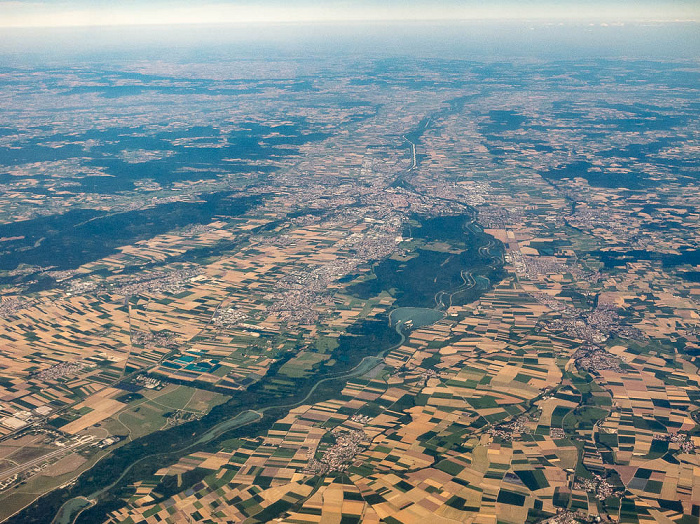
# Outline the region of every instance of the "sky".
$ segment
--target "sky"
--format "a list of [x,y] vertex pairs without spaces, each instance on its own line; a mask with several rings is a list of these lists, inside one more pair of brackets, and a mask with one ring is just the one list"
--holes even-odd
[[482,20],[591,20],[610,22],[645,20],[655,21],[700,20],[700,1],[694,0],[446,0],[289,0],[205,0],[198,1],[167,0],[0,0],[0,27],[54,27],[191,24],[235,24],[268,23],[393,21]]

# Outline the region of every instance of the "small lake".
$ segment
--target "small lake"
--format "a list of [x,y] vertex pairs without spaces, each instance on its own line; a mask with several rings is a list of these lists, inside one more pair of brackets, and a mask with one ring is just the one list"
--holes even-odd
[[83,497],[77,497],[68,501],[63,505],[58,514],[53,521],[53,524],[68,524],[72,523],[76,515],[82,510],[91,505],[90,501]]
[[441,320],[444,316],[444,312],[431,308],[403,307],[392,310],[389,315],[391,326],[397,326],[412,321],[412,327],[417,328],[429,325]]

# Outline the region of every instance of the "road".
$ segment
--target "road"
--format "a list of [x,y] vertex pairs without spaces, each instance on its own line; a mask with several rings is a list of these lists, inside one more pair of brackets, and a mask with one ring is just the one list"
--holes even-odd
[[417,167],[416,148],[416,144],[408,139],[404,134],[403,138],[410,144],[412,156],[412,163],[408,170],[409,172],[413,170]]

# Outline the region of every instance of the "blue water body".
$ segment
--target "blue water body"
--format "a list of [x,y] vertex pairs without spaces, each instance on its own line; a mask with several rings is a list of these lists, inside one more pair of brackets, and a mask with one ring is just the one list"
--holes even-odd
[[410,321],[413,328],[417,328],[430,325],[440,320],[444,317],[444,313],[438,310],[429,308],[405,307],[393,309],[390,314],[390,322],[392,326],[403,325]]

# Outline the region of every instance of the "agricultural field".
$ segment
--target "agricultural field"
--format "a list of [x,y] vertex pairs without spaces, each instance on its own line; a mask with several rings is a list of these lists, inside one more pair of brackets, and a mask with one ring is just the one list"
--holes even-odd
[[197,522],[382,523],[564,524],[605,522],[698,524],[700,504],[700,190],[698,179],[698,59],[650,60],[632,57],[576,59],[462,58],[364,56],[361,50],[294,57],[295,47],[267,55],[260,49],[213,50],[203,62],[174,45],[170,59],[85,57],[69,65],[0,67],[0,520],[11,523],[140,524]]

